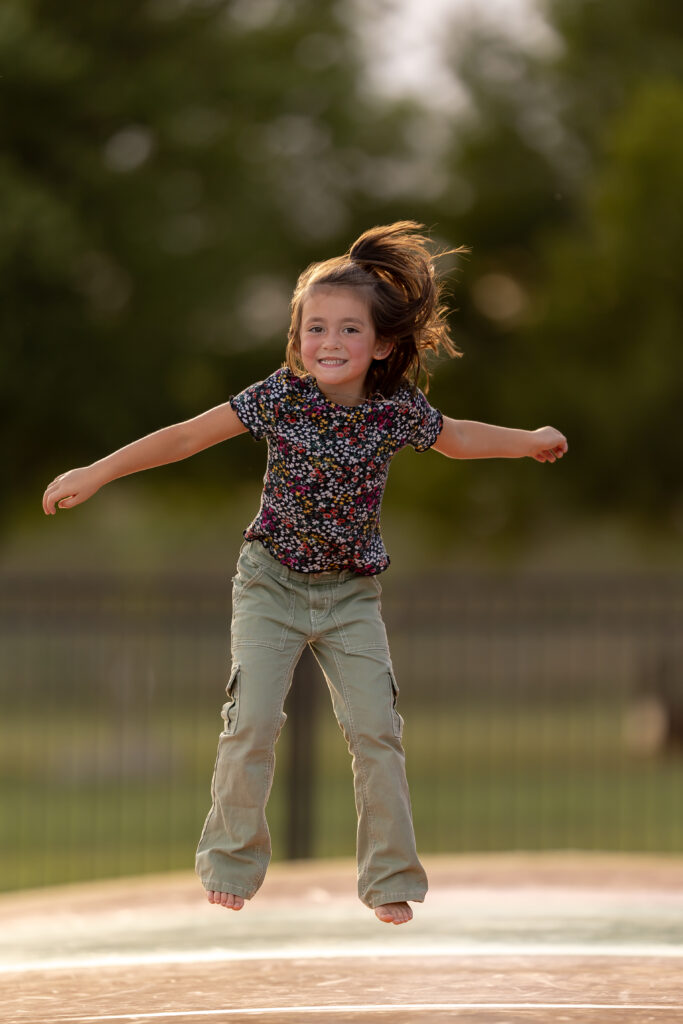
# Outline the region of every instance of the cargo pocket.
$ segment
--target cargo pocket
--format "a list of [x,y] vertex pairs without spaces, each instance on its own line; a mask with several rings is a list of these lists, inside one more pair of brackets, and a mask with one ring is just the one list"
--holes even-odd
[[237,726],[239,707],[239,691],[240,669],[239,664],[235,664],[232,669],[226,692],[228,699],[223,706],[221,713],[224,723],[223,734],[230,735],[234,734]]
[[399,689],[392,672],[389,672],[390,687],[391,691],[392,711],[392,716],[393,730],[396,737],[401,738],[404,724],[404,720],[397,709],[397,701],[399,693]]

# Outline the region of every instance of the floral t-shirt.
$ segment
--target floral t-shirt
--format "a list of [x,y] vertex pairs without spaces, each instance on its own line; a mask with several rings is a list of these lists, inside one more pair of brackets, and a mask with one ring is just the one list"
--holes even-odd
[[337,405],[326,398],[312,376],[300,377],[283,367],[264,380],[256,383],[230,399],[230,405],[255,439],[268,439],[268,459],[260,510],[243,535],[247,540],[258,539],[281,564],[304,573],[348,569],[363,576],[381,573],[390,563],[380,532],[380,508],[391,458],[407,444],[422,452],[434,445],[444,423],[441,413],[430,406],[422,392],[403,384],[391,399],[375,397],[357,406]]

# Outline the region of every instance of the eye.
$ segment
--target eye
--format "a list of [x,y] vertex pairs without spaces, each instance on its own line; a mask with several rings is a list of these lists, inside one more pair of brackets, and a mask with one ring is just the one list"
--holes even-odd
[[322,332],[323,329],[321,325],[311,325],[308,329],[309,334],[310,333],[317,333]]
[[348,326],[344,328],[344,331],[348,333],[358,333],[358,328],[357,328],[353,326]]

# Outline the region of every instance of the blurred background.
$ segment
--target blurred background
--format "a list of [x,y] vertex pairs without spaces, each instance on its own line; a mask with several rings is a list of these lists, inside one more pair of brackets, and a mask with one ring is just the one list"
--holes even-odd
[[[566,848],[683,851],[683,559],[682,398],[683,9],[673,0],[488,0],[140,0],[67,5],[50,0],[5,0],[0,9],[0,425],[4,470],[0,519],[0,888],[189,867],[206,812],[227,669],[231,578],[243,530],[257,509],[266,451],[246,436],[177,464],[116,482],[81,508],[46,519],[39,502],[49,480],[169,423],[193,416],[274,371],[283,360],[291,290],[307,263],[341,253],[367,227],[409,217],[424,223],[440,247],[471,246],[470,257],[440,261],[449,282],[454,337],[464,357],[436,365],[429,400],[448,415],[531,429],[550,423],[567,434],[570,453],[552,467],[529,459],[458,462],[405,450],[394,460],[382,520],[393,567],[383,579],[384,605],[399,685],[418,842],[423,851]],[[269,815],[276,857],[353,853],[355,826],[349,759],[319,677],[304,665],[290,699]]]

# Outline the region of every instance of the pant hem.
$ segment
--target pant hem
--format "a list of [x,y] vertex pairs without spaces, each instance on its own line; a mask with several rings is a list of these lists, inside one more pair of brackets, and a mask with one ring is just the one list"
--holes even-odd
[[256,889],[246,889],[245,887],[226,882],[221,882],[210,880],[203,880],[202,878],[201,882],[206,891],[214,891],[233,894],[249,900],[255,895]]
[[381,897],[374,897],[371,901],[361,900],[371,909],[375,909],[380,906],[390,903],[399,902],[424,902],[426,892],[412,893],[391,893]]

